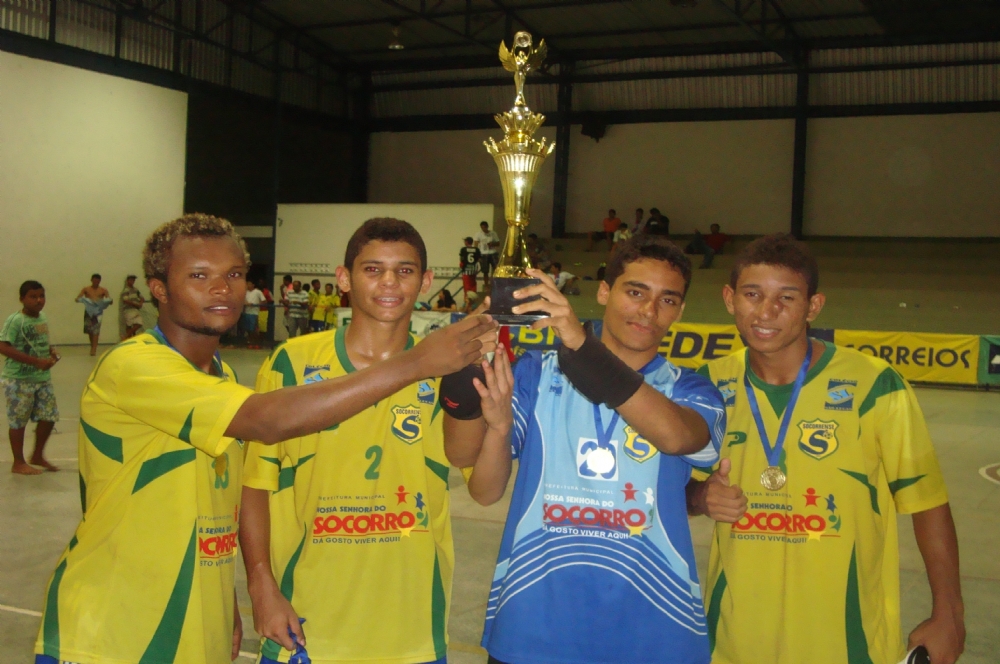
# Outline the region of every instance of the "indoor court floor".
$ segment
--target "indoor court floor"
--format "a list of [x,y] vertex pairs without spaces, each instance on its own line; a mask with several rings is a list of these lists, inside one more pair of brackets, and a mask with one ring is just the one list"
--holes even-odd
[[[5,440],[0,453],[0,562],[0,662],[13,664],[30,663],[46,583],[62,551],[72,535],[80,515],[77,469],[77,433],[80,392],[95,362],[82,346],[62,347],[63,361],[52,371],[62,418],[49,445],[48,457],[63,470],[36,477],[13,476],[9,473],[10,453]],[[997,627],[1000,602],[1000,486],[981,477],[979,469],[1000,460],[1000,393],[942,389],[918,389],[917,393],[935,442],[948,487],[959,535],[962,575],[968,635],[963,664],[994,664],[1000,660],[1000,631]],[[484,663],[487,657],[479,645],[489,585],[502,531],[507,500],[485,509],[472,502],[457,471],[451,473],[456,567],[450,625],[449,661],[453,664]],[[930,613],[930,596],[909,518],[900,518],[903,627],[907,633]],[[224,351],[225,358],[233,365],[244,384],[251,384],[266,354],[262,351]],[[257,648],[241,563],[237,565],[239,602],[245,628],[243,651],[250,656]],[[700,570],[707,562],[711,525],[706,518],[691,520]]]

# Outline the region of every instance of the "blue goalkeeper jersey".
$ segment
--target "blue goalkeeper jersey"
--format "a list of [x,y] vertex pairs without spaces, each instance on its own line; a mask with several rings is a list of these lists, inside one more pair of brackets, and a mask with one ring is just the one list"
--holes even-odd
[[658,355],[641,370],[646,382],[676,403],[696,410],[707,422],[713,440],[702,450],[686,457],[661,453],[609,408],[592,404],[561,374],[556,351],[526,352],[515,366],[513,452],[519,466],[489,599],[482,644],[495,659],[511,664],[534,662],[571,663],[650,663],[707,664],[711,657],[686,508],[685,489],[693,466],[708,467],[716,463],[727,420],[723,398],[711,382],[690,370],[677,368]]

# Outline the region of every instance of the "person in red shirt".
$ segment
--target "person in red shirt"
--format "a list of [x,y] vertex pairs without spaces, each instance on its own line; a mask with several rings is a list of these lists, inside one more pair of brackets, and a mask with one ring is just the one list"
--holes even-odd
[[731,237],[721,232],[719,224],[711,224],[710,229],[710,234],[702,236],[696,228],[694,237],[685,249],[685,253],[692,254],[704,254],[705,257],[699,269],[706,269],[710,268],[716,254],[721,253],[725,244],[731,241]]
[[615,209],[608,209],[608,215],[603,221],[603,230],[600,232],[595,232],[590,235],[590,241],[586,251],[593,251],[595,242],[605,239],[608,243],[608,250],[610,251],[613,245],[613,237],[622,222],[618,217]]
[[704,237],[705,242],[716,254],[721,253],[725,244],[731,241],[731,237],[726,234],[720,232],[720,228],[719,224],[712,224],[710,227],[710,234]]

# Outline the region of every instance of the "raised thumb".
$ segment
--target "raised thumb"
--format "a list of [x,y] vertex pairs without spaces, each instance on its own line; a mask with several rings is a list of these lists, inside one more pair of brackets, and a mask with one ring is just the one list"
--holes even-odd
[[731,460],[727,458],[721,460],[719,468],[716,473],[719,482],[726,486],[730,486],[729,475],[731,468]]

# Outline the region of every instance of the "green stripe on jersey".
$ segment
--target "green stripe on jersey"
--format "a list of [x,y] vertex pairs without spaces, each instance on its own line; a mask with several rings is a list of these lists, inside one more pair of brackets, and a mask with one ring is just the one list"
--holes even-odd
[[848,660],[848,664],[874,664],[869,653],[867,638],[864,629],[860,600],[856,554],[856,546],[853,546],[847,580],[845,608],[845,632]]
[[123,461],[122,438],[111,435],[97,429],[81,418],[80,423],[88,440],[92,443],[97,450],[110,459],[117,462],[122,463]]
[[874,382],[867,395],[859,407],[858,414],[859,419],[863,417],[867,413],[875,406],[878,398],[905,389],[905,385],[900,375],[892,367],[886,367]]
[[721,609],[721,601],[728,584],[724,569],[720,574],[713,589],[707,613],[708,633],[710,645],[710,652],[714,652],[717,630]]
[[43,625],[43,650],[45,655],[58,659],[60,655],[59,609],[58,604],[58,592],[67,564],[65,557],[55,570],[48,590]]
[[449,467],[432,459],[425,457],[425,464],[430,470],[447,484],[449,479]]
[[85,515],[87,510],[86,496],[87,492],[86,482],[85,481],[82,473],[79,473],[79,487],[82,513]]
[[289,357],[286,349],[282,348],[277,354],[271,366],[271,370],[282,375],[282,387],[289,387],[297,385],[294,369]]
[[[304,532],[301,540],[296,550],[291,557],[282,576],[279,588],[283,596],[291,603],[294,590],[294,572],[302,552],[308,532],[308,527]],[[261,655],[270,659],[276,660],[280,654],[281,650],[281,646],[270,639],[265,638],[261,648]]]
[[922,474],[918,476],[906,478],[900,478],[894,481],[888,483],[889,490],[893,496],[900,490],[912,485],[916,483],[926,476],[926,474]]
[[346,346],[346,331],[349,325],[337,329],[335,333],[334,344],[337,358],[346,373],[350,374],[356,370],[349,358]]
[[168,452],[143,462],[138,473],[132,490],[133,494],[143,488],[151,482],[174,469],[195,461],[197,451],[193,448]]
[[191,445],[190,435],[193,428],[193,415],[194,409],[192,408],[187,417],[177,437],[181,440]]
[[435,658],[440,659],[446,656],[447,652],[446,627],[447,613],[447,600],[444,588],[437,554],[435,552],[433,575],[431,616],[432,636],[435,649]]
[[858,481],[868,488],[870,496],[871,506],[874,512],[880,515],[880,510],[878,502],[877,488],[871,484],[867,476],[861,473],[840,469],[844,473]]
[[299,467],[300,467],[315,456],[315,454],[311,454],[303,457],[293,466],[282,469],[279,472],[279,486],[275,493],[291,487],[294,485],[296,473]]
[[162,664],[166,662],[174,662],[184,624],[194,576],[197,538],[197,523],[192,529],[191,537],[172,591],[159,624],[142,657],[138,664]]

